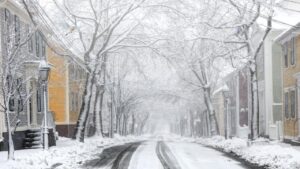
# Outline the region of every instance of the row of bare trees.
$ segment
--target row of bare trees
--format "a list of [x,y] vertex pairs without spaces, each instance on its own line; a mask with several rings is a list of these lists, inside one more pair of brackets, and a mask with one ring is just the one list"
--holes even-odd
[[[179,77],[187,84],[192,91],[198,91],[202,98],[203,104],[207,112],[207,118],[210,120],[202,119],[202,122],[207,121],[208,126],[206,127],[209,131],[209,135],[219,135],[219,129],[212,100],[212,93],[216,89],[216,85],[221,83],[221,77],[229,73],[228,66],[232,66],[231,70],[240,68],[246,65],[249,68],[251,85],[250,90],[251,101],[250,136],[253,140],[257,135],[256,124],[255,120],[259,113],[257,76],[256,61],[265,39],[272,28],[272,20],[274,4],[272,1],[268,2],[257,0],[246,0],[242,1],[234,0],[215,0],[211,1],[201,0],[200,1],[178,2],[174,2],[171,7],[181,12],[178,18],[173,22],[167,31],[172,33],[168,33],[168,49],[164,52],[164,55],[176,69]],[[265,20],[263,26],[258,24],[259,19]],[[172,18],[174,16],[168,15]]]
[[[252,102],[251,117],[258,116],[258,103],[256,75],[256,58],[266,37],[271,29],[273,3],[256,0],[246,0],[242,1],[234,0],[215,0],[211,1],[201,0],[192,0],[187,2],[179,1],[160,1],[154,5],[143,0],[129,0],[125,1],[109,0],[93,0],[85,1],[71,0],[60,2],[53,0],[56,8],[66,21],[68,29],[64,30],[65,39],[69,39],[68,48],[77,49],[79,55],[84,61],[84,67],[87,73],[84,95],[74,137],[77,140],[83,142],[91,121],[98,135],[103,135],[103,111],[105,95],[109,96],[108,108],[111,113],[110,118],[110,135],[112,136],[114,128],[120,134],[125,135],[130,131],[135,132],[136,120],[135,108],[140,100],[140,96],[136,94],[126,82],[126,72],[123,67],[114,65],[114,56],[125,57],[124,53],[132,55],[132,49],[137,49],[142,47],[151,48],[153,53],[163,56],[176,68],[179,77],[193,90],[199,92],[208,113],[210,135],[219,135],[219,129],[211,96],[214,89],[224,71],[222,66],[231,65],[235,68],[247,64],[251,73],[251,90]],[[148,9],[158,8],[163,11],[162,20],[167,21],[168,26],[157,25],[153,32],[160,32],[162,36],[150,39],[156,42],[160,39],[164,39],[164,42],[156,43],[146,43],[141,32],[146,27],[140,28],[141,20],[147,20]],[[256,22],[262,15],[266,20],[266,29],[261,30]],[[258,31],[263,31],[258,43],[253,41]],[[24,4],[29,4],[29,11],[34,4],[32,0],[26,0]],[[254,137],[254,120],[251,124],[251,136]],[[131,129],[128,129],[128,122],[130,118],[132,123]],[[148,22],[158,22],[152,18]],[[121,68],[116,71],[116,67]]]
[[[93,135],[95,134],[101,136],[104,134],[104,124],[107,119],[103,116],[109,112],[109,136],[113,137],[113,133],[116,132],[122,135],[131,134],[135,133],[135,126],[139,119],[135,109],[139,103],[140,96],[134,90],[127,90],[131,87],[125,81],[127,73],[124,67],[126,67],[126,59],[121,59],[127,55],[133,55],[125,48],[133,48],[141,43],[133,33],[140,25],[140,20],[146,14],[140,13],[138,17],[136,12],[142,7],[144,0],[130,0],[124,1],[112,0],[94,0],[84,1],[76,0],[52,1],[57,14],[51,15],[51,11],[44,11],[43,8],[38,8],[34,0],[24,0],[23,2],[31,15],[33,20],[39,20],[41,16],[46,14],[56,30],[60,28],[60,23],[68,25],[68,28],[60,32],[56,32],[59,40],[66,42],[66,46],[73,49],[80,58],[83,59],[84,64],[82,65],[87,72],[85,83],[85,87],[80,112],[73,138],[83,143],[85,136]],[[123,63],[115,63],[119,58]],[[57,18],[66,18],[63,22]],[[131,120],[131,128],[129,129],[129,120]],[[66,37],[59,37],[63,35]]]

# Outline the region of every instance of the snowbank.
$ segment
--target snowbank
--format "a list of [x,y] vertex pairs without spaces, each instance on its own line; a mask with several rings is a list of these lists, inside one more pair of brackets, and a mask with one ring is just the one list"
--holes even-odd
[[15,160],[7,161],[7,152],[0,152],[0,166],[7,169],[33,169],[56,168],[79,168],[82,163],[87,160],[95,158],[95,154],[98,154],[102,152],[103,148],[114,145],[134,141],[133,138],[118,137],[113,139],[94,137],[85,139],[85,143],[80,143],[74,140],[67,138],[60,137],[57,143],[57,146],[51,147],[47,152],[42,149],[35,149],[19,150],[15,152]]
[[249,162],[256,164],[260,166],[266,166],[272,169],[300,169],[300,151],[299,151],[292,147],[286,147],[282,146],[276,142],[269,142],[265,140],[259,140],[250,147],[247,146],[247,140],[238,138],[236,138],[225,140],[224,137],[217,136],[212,138],[206,138],[196,139],[196,142],[208,146],[220,149],[225,152],[232,153]]

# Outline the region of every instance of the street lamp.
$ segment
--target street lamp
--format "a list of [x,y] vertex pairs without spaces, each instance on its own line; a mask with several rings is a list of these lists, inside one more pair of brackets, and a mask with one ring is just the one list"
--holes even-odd
[[47,84],[50,70],[50,66],[48,64],[45,60],[41,60],[39,66],[39,76],[42,87],[43,95],[43,100],[44,104],[43,108],[44,114],[44,124],[43,129],[44,145],[44,149],[48,149],[49,148],[48,141],[48,135],[49,133],[47,123],[47,113],[48,109],[47,96]]
[[228,139],[228,113],[229,97],[230,93],[229,89],[227,85],[225,85],[222,90],[223,96],[225,100],[225,104],[226,108],[224,120],[225,124],[224,129],[225,139]]

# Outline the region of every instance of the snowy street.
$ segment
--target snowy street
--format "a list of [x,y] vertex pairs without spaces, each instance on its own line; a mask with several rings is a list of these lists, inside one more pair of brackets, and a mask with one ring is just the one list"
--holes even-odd
[[239,162],[235,161],[235,160],[225,156],[226,155],[210,148],[203,147],[203,146],[195,143],[173,142],[169,142],[168,145],[172,151],[179,163],[182,169],[199,169],[199,166],[201,166],[201,169],[243,169],[248,167],[242,166],[244,165]]
[[86,162],[84,168],[127,169],[194,169],[198,169],[200,165],[202,169],[224,169],[228,168],[233,169],[243,169],[247,167],[240,163],[234,160],[215,150],[201,146],[200,144],[184,142],[162,141],[155,141],[151,140],[149,141],[137,142],[129,143],[108,148],[103,150],[103,153],[96,159]]
[[300,31],[300,0],[123,0],[0,0],[0,169],[300,169]]

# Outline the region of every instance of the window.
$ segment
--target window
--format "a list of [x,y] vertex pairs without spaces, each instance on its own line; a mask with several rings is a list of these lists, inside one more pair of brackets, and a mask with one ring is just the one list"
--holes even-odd
[[15,109],[15,99],[13,95],[9,98],[9,111],[14,111]]
[[296,51],[296,39],[294,38],[293,37],[290,43],[290,56],[291,58],[290,63],[291,65],[295,65]]
[[5,9],[4,12],[5,21],[9,21],[9,18],[10,14],[9,10]]
[[75,95],[72,91],[71,93],[71,98],[72,96],[71,101],[71,112],[75,112]]
[[296,108],[296,94],[295,90],[291,90],[293,91],[290,91],[290,107],[291,105],[290,110],[290,116],[291,118],[295,118]]
[[19,96],[18,103],[18,112],[22,112],[24,107],[23,105],[23,101],[21,97],[22,96]]
[[45,42],[41,40],[42,50],[42,57],[45,57],[46,55],[46,51]]
[[36,94],[37,100],[37,111],[40,112],[42,111],[42,94],[41,89],[38,89],[37,92],[37,96]]
[[28,50],[31,54],[33,51],[33,38],[31,37],[28,42]]
[[16,16],[14,16],[14,24],[15,28],[14,26],[15,36],[15,44],[18,45],[20,41],[20,21],[18,17]]
[[7,44],[11,43],[10,42],[10,14],[9,10],[6,9],[4,10],[5,12],[4,16],[5,14],[5,20],[6,34],[5,32],[7,40]]
[[39,34],[37,31],[35,34],[35,39],[36,53],[36,57],[39,57],[40,56],[39,52],[40,54],[40,43],[39,38],[40,40]]
[[289,101],[288,103],[289,99],[289,95],[288,92],[285,92],[284,97],[284,107],[285,117],[288,118],[289,118]]
[[75,96],[76,96],[75,99],[75,107],[76,107],[75,111],[78,112],[79,110],[79,104],[78,93],[76,93]]
[[287,68],[288,66],[288,43],[285,43],[283,46],[284,60],[284,67]]

